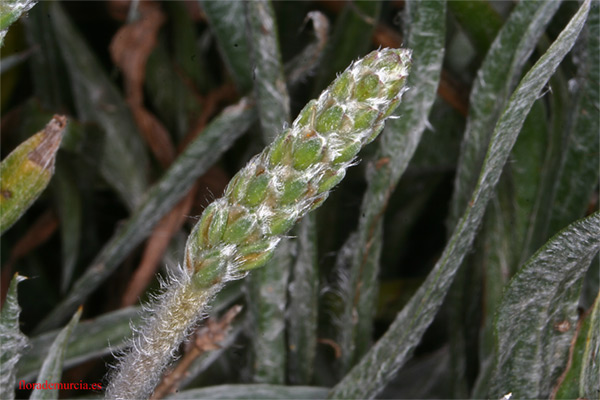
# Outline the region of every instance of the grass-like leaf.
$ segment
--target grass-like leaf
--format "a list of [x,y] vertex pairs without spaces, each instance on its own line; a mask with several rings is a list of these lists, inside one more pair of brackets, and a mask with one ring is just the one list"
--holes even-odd
[[[407,37],[406,45],[413,50],[414,69],[409,76],[407,84],[409,90],[406,94],[406,99],[396,112],[398,119],[390,121],[382,138],[374,161],[369,164],[367,175],[368,187],[362,204],[356,241],[351,245],[346,245],[353,253],[349,269],[348,279],[343,281],[350,286],[339,293],[347,293],[350,297],[343,300],[344,309],[337,325],[338,335],[337,341],[343,351],[340,362],[342,371],[347,371],[365,352],[371,344],[372,326],[378,289],[377,284],[379,265],[382,218],[391,194],[413,155],[425,129],[427,118],[436,95],[444,52],[445,18],[445,2],[429,2],[408,4],[406,19],[410,21],[410,30]],[[346,257],[345,252],[340,252],[338,257]],[[338,265],[344,264],[338,259]]]
[[499,308],[495,324],[497,347],[494,377],[491,386],[490,396],[499,398],[510,391],[516,398],[547,398],[557,378],[565,367],[565,361],[578,318],[577,308],[582,280],[593,258],[600,249],[600,213],[596,213],[571,225],[554,237],[532,257],[528,263],[518,272],[508,285]]
[[16,367],[19,360],[27,343],[27,337],[19,330],[19,317],[21,309],[18,303],[17,294],[17,287],[18,283],[26,279],[25,277],[15,274],[10,284],[6,299],[0,313],[0,341],[2,345],[0,349],[0,363],[2,366],[2,372],[0,375],[0,398],[9,400],[15,398],[14,388],[16,381]]
[[376,343],[356,366],[330,391],[330,397],[337,398],[361,397],[368,398],[375,396],[390,380],[394,374],[404,363],[417,344],[439,308],[462,261],[470,248],[485,211],[487,205],[523,123],[536,98],[559,64],[572,47],[584,24],[590,7],[590,2],[586,1],[553,44],[525,76],[511,97],[509,102],[494,130],[478,182],[465,213],[459,222],[440,259],[421,287],[408,304],[397,317],[382,338]]
[[246,93],[253,87],[252,72],[252,66],[250,62],[249,44],[244,22],[245,8],[244,2],[229,0],[221,1],[203,0],[199,0],[202,7],[206,15],[217,42],[219,49],[233,80],[241,93]]
[[50,9],[51,20],[63,58],[69,70],[77,110],[81,121],[98,123],[105,135],[100,149],[94,149],[101,154],[99,170],[103,176],[119,195],[128,208],[133,209],[139,204],[148,184],[147,170],[148,157],[140,135],[124,100],[100,66],[98,61],[58,3],[53,3]]
[[75,266],[79,253],[79,247],[81,242],[82,222],[82,200],[80,192],[72,172],[67,164],[63,164],[59,162],[53,183],[53,191],[61,223],[61,256],[62,254],[61,292],[65,293],[72,281]]
[[317,253],[317,240],[316,223],[314,215],[309,215],[303,219],[295,231],[296,237],[296,255],[292,268],[292,277],[289,284],[288,295],[287,340],[289,350],[288,357],[288,374],[291,384],[309,384],[313,374],[317,340],[318,293],[319,289]]
[[[527,220],[533,204],[541,167],[546,134],[545,111],[541,102],[536,102],[524,124],[512,153],[513,160],[506,168],[497,190],[497,195],[487,213],[480,241],[475,244],[476,252],[458,274],[451,297],[450,329],[454,395],[460,397],[467,396],[465,377],[467,373],[469,353],[474,354],[474,349],[467,343],[474,340],[473,328],[479,317],[476,311],[471,311],[465,318],[461,315],[465,309],[473,310],[473,299],[486,295],[483,330],[485,344],[480,348],[481,368],[479,378],[482,384],[491,364],[491,330],[493,311],[506,280],[505,276],[518,267],[517,262],[527,227]],[[455,179],[449,226],[453,227],[466,206],[477,179],[477,174],[483,161],[493,128],[513,89],[529,56],[561,2],[522,2],[517,4],[492,44],[477,74],[470,97],[470,107]],[[478,283],[483,279],[488,283],[483,294]]]
[[[69,90],[65,90],[64,85],[68,80],[68,72],[57,43],[56,34],[53,28],[51,20],[48,15],[51,3],[43,1],[27,13],[28,17],[22,20],[25,27],[25,32],[29,45],[37,50],[32,53],[31,64],[31,75],[36,97],[46,109],[57,109],[65,106],[72,95]],[[46,79],[49,74],[54,79]]]
[[[287,287],[292,260],[291,251],[295,244],[287,239],[277,250],[273,258],[262,268],[254,273],[249,279],[249,296],[248,301],[251,318],[252,331],[249,335],[254,350],[252,363],[253,381],[259,383],[284,384],[286,367],[285,310]],[[271,2],[267,0],[244,2],[251,57],[254,66],[254,89],[263,140],[266,144],[270,143],[278,133],[290,121],[289,98],[283,73],[275,16]]]
[[181,392],[167,398],[171,400],[197,398],[224,399],[284,399],[321,399],[325,397],[327,393],[327,388],[306,386],[286,386],[262,384],[244,385],[229,385],[215,386],[199,389],[190,390]]
[[[37,378],[36,382],[40,383],[44,383],[48,382],[53,383],[60,382],[62,375],[63,364],[68,343],[74,328],[77,326],[83,309],[80,307],[71,320],[60,332],[52,344],[46,356]],[[35,388],[31,393],[30,400],[47,399],[51,400],[58,398],[59,391],[39,388]]]
[[[102,315],[94,320],[81,322],[73,330],[64,358],[64,368],[68,368],[100,356],[107,355],[122,348],[127,337],[131,334],[130,322],[134,323],[139,320],[139,308],[131,307]],[[30,381],[34,379],[51,347],[56,340],[61,331],[55,330],[31,338],[30,346],[18,363],[18,380]]]
[[[359,236],[351,266],[351,278],[353,283],[354,299],[349,305],[356,308],[358,312],[358,324],[356,328],[356,353],[352,354],[355,362],[364,354],[371,344],[372,328],[378,290],[377,283],[379,272],[379,265],[382,228],[383,223],[382,219],[390,197],[415,152],[427,125],[428,117],[436,95],[441,73],[444,50],[446,3],[438,1],[407,4],[406,18],[409,28],[406,38],[406,46],[413,50],[414,68],[409,76],[407,83],[409,90],[406,94],[406,99],[395,113],[399,117],[391,121],[381,141],[373,162],[368,165],[367,174],[368,188],[362,203],[358,230]],[[350,316],[354,313],[346,310],[346,316]]]
[[525,1],[518,4],[492,44],[478,73],[470,97],[470,108],[455,180],[455,188],[452,201],[450,226],[454,226],[464,209],[476,184],[480,168],[485,156],[494,125],[499,117],[520,75],[529,55],[533,50],[539,38],[560,4],[560,1],[542,2]]
[[548,226],[547,234],[553,234],[572,220],[582,217],[586,211],[589,200],[597,188],[599,171],[597,162],[598,156],[600,122],[600,111],[598,107],[600,100],[600,55],[598,50],[600,46],[600,11],[598,2],[593,2],[591,11],[582,36],[581,47],[577,49],[577,56],[573,59],[577,63],[578,71],[575,81],[579,90],[570,113],[574,118],[563,137],[563,156],[559,165],[560,173],[553,189],[553,201]]

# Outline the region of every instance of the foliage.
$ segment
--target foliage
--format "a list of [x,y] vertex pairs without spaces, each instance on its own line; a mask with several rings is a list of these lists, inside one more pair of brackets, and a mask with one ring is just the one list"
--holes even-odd
[[[47,124],[55,113],[68,117],[59,148],[37,150],[55,164],[54,175],[33,171],[28,191],[6,228],[2,210],[1,397],[56,397],[57,392],[14,390],[18,381],[106,382],[114,353],[124,348],[134,326],[154,315],[147,309],[127,306],[148,302],[161,288],[160,276],[171,276],[184,261],[185,240],[199,220],[202,241],[226,240],[215,222],[196,219],[212,199],[220,197],[234,174],[286,127],[346,66],[378,47],[411,48],[413,61],[403,101],[377,140],[367,146],[322,207],[307,216],[280,243],[270,262],[243,280],[225,284],[185,346],[163,351],[180,355],[156,393],[179,391],[176,397],[347,398],[499,398],[510,393],[519,398],[595,398],[598,392],[600,279],[598,194],[600,75],[599,1],[565,2],[411,1],[295,2],[185,1],[181,2],[24,2],[17,13],[0,6],[0,30],[8,29],[2,49],[2,189],[8,173],[24,174],[7,156]],[[256,185],[242,185],[243,201],[254,207],[264,201],[258,178]],[[303,153],[289,156],[302,169],[316,151],[308,145]],[[198,279],[204,288],[217,276],[204,271]],[[227,234],[231,241],[249,233],[240,228]],[[80,390],[64,393],[71,398],[97,394]],[[214,206],[204,215],[220,220]]]

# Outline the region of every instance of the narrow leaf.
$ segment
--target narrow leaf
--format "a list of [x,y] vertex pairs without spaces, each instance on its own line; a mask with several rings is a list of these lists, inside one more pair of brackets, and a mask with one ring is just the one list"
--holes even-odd
[[313,214],[302,219],[296,231],[297,243],[296,256],[292,269],[293,278],[289,285],[287,329],[288,355],[288,376],[291,384],[299,385],[310,383],[313,373],[313,366],[316,354],[319,283],[318,275],[316,222]]
[[[68,86],[69,75],[59,49],[56,37],[56,33],[52,27],[52,20],[48,18],[51,2],[43,1],[32,9],[22,21],[26,29],[25,32],[29,46],[36,49],[33,53],[29,65],[31,69],[30,77],[36,99],[41,103],[46,110],[53,110],[60,109],[70,103],[70,92],[64,89]],[[53,79],[48,79],[49,75]]]
[[[252,330],[250,334],[253,350],[252,361],[253,381],[259,383],[285,384],[286,360],[285,320],[285,309],[287,294],[287,286],[292,259],[291,252],[295,245],[292,240],[285,240],[277,249],[273,258],[262,268],[254,272],[249,278],[249,287],[248,300]],[[254,66],[253,76],[254,80],[254,89],[263,140],[266,144],[270,143],[289,121],[289,97],[285,83],[277,33],[277,26],[271,2],[267,0],[244,2],[251,58]]]
[[599,33],[598,2],[592,2],[593,9],[575,50],[572,59],[577,69],[575,77],[567,81],[566,77],[558,74],[556,81],[552,88],[552,117],[553,129],[548,139],[545,162],[542,168],[542,178],[538,188],[535,201],[529,216],[529,229],[524,241],[521,262],[525,262],[534,251],[565,225],[585,215],[590,199],[593,195],[598,182],[598,165],[599,159],[597,150],[599,141],[598,129],[600,93],[597,82],[600,78],[598,49],[599,43]]
[[75,267],[76,262],[78,258],[82,231],[82,203],[81,194],[74,177],[71,169],[72,165],[58,163],[57,168],[57,172],[54,181],[53,192],[60,221],[61,247],[61,292],[65,293],[71,283]]
[[[73,330],[78,323],[83,309],[80,307],[71,320],[61,331],[57,336],[47,354],[38,376],[36,382],[42,382],[56,383],[60,382],[62,375],[63,364],[67,347]],[[58,399],[59,390],[38,389],[34,389],[31,394],[30,400],[45,399]]]
[[304,386],[287,386],[260,384],[245,385],[241,384],[237,385],[229,385],[215,386],[199,389],[184,391],[169,397],[169,400],[196,398],[225,399],[287,399],[321,399],[325,397],[327,393],[327,388]]
[[[69,341],[64,353],[63,368],[69,368],[95,358],[108,355],[123,348],[126,343],[126,339],[131,335],[130,323],[137,323],[140,319],[140,307],[131,307],[108,313],[91,320],[79,322],[73,329]],[[18,364],[18,380],[32,381],[37,375],[43,363],[53,344],[58,340],[61,330],[55,330],[30,338],[30,345],[24,353]]]
[[246,34],[245,24],[239,22],[244,21],[244,2],[232,0],[217,1],[205,0],[200,0],[200,3],[208,19],[211,29],[215,35],[220,52],[231,75],[238,88],[242,93],[246,93],[252,86],[252,66],[250,62],[248,38]]
[[105,137],[102,146],[98,151],[101,156],[99,169],[102,175],[120,196],[123,202],[131,209],[138,205],[148,184],[147,171],[148,157],[140,135],[125,102],[114,85],[105,74],[95,56],[71,22],[58,3],[53,3],[50,9],[50,13],[59,46],[70,74],[74,96],[80,120],[84,122],[95,122],[104,129]]
[[588,217],[570,225],[553,238],[533,256],[513,278],[504,293],[495,321],[496,349],[495,371],[490,393],[491,397],[500,397],[510,391],[516,398],[547,398],[555,381],[566,365],[567,354],[577,321],[577,309],[582,279],[589,266],[592,259],[600,248],[600,213],[596,213]]
[[[481,361],[477,391],[486,385],[492,362],[492,317],[501,291],[506,281],[519,265],[518,261],[528,226],[529,216],[535,200],[535,193],[539,180],[547,136],[547,117],[542,101],[537,101],[529,114],[513,149],[511,162],[507,165],[497,190],[497,195],[487,213],[481,238],[475,245],[475,252],[458,275],[451,293],[452,312],[450,319],[451,365],[455,375],[452,381],[457,389],[454,396],[463,397],[469,395],[466,387],[467,361],[477,356],[469,343],[478,336],[473,327],[478,325],[479,312],[474,311],[466,317],[462,310],[472,309],[473,300],[485,295],[483,314],[485,318],[479,357]],[[474,186],[493,129],[528,58],[560,4],[556,2],[522,2],[516,5],[507,21],[492,44],[476,77],[470,100],[470,111],[463,139],[451,206],[450,227],[454,225],[467,203]],[[472,283],[486,281],[486,289],[482,292],[479,284]]]
[[558,178],[555,182],[555,190],[556,194],[551,209],[549,225],[547,234],[553,234],[568,223],[583,216],[597,187],[599,171],[598,166],[599,160],[598,147],[599,149],[600,113],[599,107],[600,101],[600,55],[600,11],[598,2],[593,2],[589,17],[584,30],[582,45],[574,59],[578,66],[578,75],[573,83],[577,85],[578,93],[575,104],[570,113],[575,118],[565,136],[563,144],[563,158],[560,164]]
[[533,50],[540,36],[544,31],[546,26],[560,5],[560,1],[541,2],[523,1],[516,6],[491,47],[477,75],[470,97],[470,108],[455,180],[455,188],[451,205],[451,220],[449,226],[453,227],[463,211],[477,182],[477,173],[480,169],[484,159],[494,125],[499,117],[529,55]]
[[254,121],[253,108],[245,98],[240,103],[224,110],[186,149],[175,161],[158,182],[151,187],[138,207],[106,244],[87,270],[75,283],[67,296],[41,323],[37,328],[38,333],[54,328],[65,318],[114,271],[128,254],[151,233],[154,226],[192,187],[196,179],[218,160],[225,151],[230,148],[234,141],[242,135]]
[[369,398],[375,396],[393,377],[396,371],[402,366],[416,346],[437,312],[464,257],[469,250],[500,175],[528,112],[544,86],[573,45],[583,26],[589,10],[590,2],[586,1],[552,45],[525,76],[513,94],[494,131],[478,183],[465,213],[459,222],[440,259],[423,284],[405,308],[399,314],[388,330],[355,367],[332,390],[328,396],[335,398]]
[[13,150],[0,165],[0,235],[12,226],[31,205],[44,190],[48,184],[54,172],[55,159],[67,121],[64,116],[55,115],[46,127]]
[[291,240],[284,240],[278,247],[272,259],[263,267],[253,272],[249,279],[249,285],[248,304],[251,327],[250,332],[250,338],[253,348],[252,373],[254,382],[261,383],[285,384],[286,358],[285,313],[287,290],[287,284],[292,261],[290,253],[291,247],[296,245]]
[[2,345],[0,348],[0,365],[2,365],[2,372],[0,375],[0,398],[9,400],[15,397],[14,389],[16,382],[16,367],[18,362],[27,343],[27,337],[19,330],[19,317],[21,309],[18,303],[17,294],[17,287],[18,283],[26,279],[26,277],[15,274],[10,284],[6,299],[0,313],[0,341]]
[[345,371],[364,354],[371,344],[371,332],[378,289],[377,284],[380,244],[374,245],[382,235],[382,218],[391,194],[413,155],[427,125],[427,119],[435,98],[441,71],[444,52],[445,22],[446,3],[437,0],[419,3],[408,3],[406,17],[410,30],[405,44],[413,50],[413,68],[408,78],[407,85],[410,89],[395,114],[399,118],[390,121],[382,138],[375,158],[367,167],[367,178],[368,186],[361,208],[358,231],[358,239],[351,248],[354,253],[350,267],[351,298],[345,301],[340,329],[355,332],[351,335],[344,333],[337,340],[342,349],[341,369]]
[[277,28],[273,7],[269,0],[257,0],[245,3],[247,21],[251,52],[254,68],[253,72],[254,86],[260,122],[265,143],[270,143],[283,128],[285,123],[289,123],[290,116],[289,99],[282,67]]

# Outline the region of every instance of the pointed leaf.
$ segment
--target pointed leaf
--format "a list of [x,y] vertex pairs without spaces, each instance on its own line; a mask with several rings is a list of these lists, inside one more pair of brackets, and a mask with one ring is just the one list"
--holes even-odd
[[318,299],[319,292],[317,240],[315,214],[310,214],[300,222],[295,232],[297,237],[296,257],[293,263],[292,270],[293,279],[288,287],[287,328],[288,358],[288,375],[290,382],[295,385],[307,384],[311,382],[316,354],[317,335]]
[[[102,315],[94,319],[78,323],[73,329],[64,354],[64,363],[63,368],[68,368],[98,357],[110,354],[123,348],[131,332],[130,323],[137,323],[140,319],[140,307],[131,307]],[[51,350],[52,345],[59,340],[60,330],[56,330],[31,338],[30,345],[18,363],[18,380],[33,381],[43,364],[46,356]]]
[[355,367],[330,392],[331,398],[367,398],[375,396],[393,377],[395,373],[405,362],[418,343],[440,307],[460,264],[471,247],[476,233],[504,166],[528,112],[544,86],[573,45],[583,26],[589,10],[590,2],[586,1],[552,45],[522,80],[512,96],[494,131],[478,183],[465,213],[459,222],[440,259],[423,284],[408,304],[397,317],[388,330]]
[[60,221],[61,247],[61,292],[65,293],[71,283],[75,267],[79,254],[79,248],[82,231],[82,202],[80,190],[76,183],[71,169],[73,165],[58,163],[55,177],[53,185],[53,192]]
[[427,119],[436,96],[444,55],[445,21],[446,3],[441,1],[430,1],[418,3],[408,3],[406,19],[410,29],[405,45],[413,50],[413,66],[407,82],[408,91],[404,100],[395,113],[399,118],[389,121],[374,159],[368,166],[367,175],[368,187],[361,206],[357,240],[352,246],[353,254],[349,278],[355,300],[344,302],[344,309],[339,329],[350,330],[351,334],[344,333],[336,340],[342,349],[341,369],[345,372],[371,345],[371,332],[377,295],[377,284],[380,244],[376,245],[372,243],[382,236],[382,220],[389,198],[412,157],[427,125]]
[[26,277],[15,274],[10,284],[6,299],[0,313],[0,344],[0,364],[2,367],[2,372],[0,375],[0,398],[9,400],[15,397],[14,389],[16,382],[16,367],[18,362],[27,343],[27,337],[19,330],[19,316],[21,309],[18,303],[17,294],[17,287],[18,283],[26,279]]
[[231,75],[238,88],[242,93],[246,93],[252,86],[252,66],[250,62],[249,47],[248,39],[245,28],[244,19],[244,1],[227,0],[221,1],[201,0],[200,3],[206,15],[212,30],[216,38],[220,52]]
[[600,56],[600,11],[598,2],[593,2],[593,6],[584,31],[583,45],[574,60],[578,64],[579,72],[575,82],[578,90],[575,104],[569,114],[575,117],[563,141],[563,158],[560,165],[560,171],[555,186],[556,195],[551,209],[548,233],[553,234],[569,222],[584,215],[598,183],[599,167],[599,157],[598,153],[600,134],[600,111],[598,106],[600,102]]
[[541,2],[525,1],[518,4],[494,41],[478,73],[471,92],[469,115],[463,140],[451,206],[451,220],[449,226],[453,227],[466,206],[477,181],[477,172],[482,164],[494,125],[497,121],[519,76],[524,65],[550,20],[560,5],[560,1]]
[[[78,323],[83,309],[80,307],[71,320],[61,331],[57,336],[47,354],[38,376],[35,382],[46,382],[55,383],[60,382],[62,376],[63,364],[67,347],[73,330]],[[31,394],[30,400],[45,399],[58,399],[59,390],[38,389],[34,389]]]
[[168,397],[169,400],[199,398],[222,399],[300,399],[322,399],[326,397],[327,393],[327,388],[304,386],[287,386],[260,384],[245,385],[241,384],[237,385],[224,385],[184,391]]
[[290,119],[289,98],[282,66],[277,31],[277,25],[272,4],[266,0],[257,0],[245,3],[250,42],[251,54],[254,66],[254,90],[256,94],[257,105],[263,136],[265,143],[270,143]]
[[60,50],[69,71],[75,100],[80,120],[84,122],[94,122],[101,126],[105,134],[102,146],[98,151],[101,156],[99,169],[102,175],[120,196],[123,202],[132,210],[139,203],[148,183],[147,173],[148,157],[141,137],[125,102],[114,85],[108,78],[92,52],[58,3],[52,3],[50,13]]

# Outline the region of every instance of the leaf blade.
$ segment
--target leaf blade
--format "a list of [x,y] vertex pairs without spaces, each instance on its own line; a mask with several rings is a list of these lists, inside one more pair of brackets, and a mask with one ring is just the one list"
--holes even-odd
[[70,73],[72,89],[80,120],[84,122],[94,122],[101,126],[106,136],[102,145],[99,169],[103,176],[119,195],[127,208],[132,209],[139,203],[148,184],[147,172],[148,156],[140,135],[126,104],[116,88],[106,75],[92,52],[58,3],[53,3],[49,9],[54,30],[63,59]]
[[513,278],[504,293],[495,322],[496,350],[495,372],[491,387],[490,396],[501,396],[508,392],[512,392],[514,396],[531,398],[546,397],[550,395],[551,386],[564,366],[573,331],[577,320],[577,307],[582,279],[596,253],[600,250],[600,213],[598,212],[570,225],[555,236],[530,259]]
[[[68,343],[74,328],[78,323],[82,313],[82,308],[80,307],[71,320],[61,331],[53,342],[45,359],[38,376],[36,382],[49,382],[53,383],[60,382],[62,374],[63,364]],[[59,391],[37,388],[31,392],[30,400],[47,399],[53,400],[58,398]]]
[[523,123],[538,94],[573,45],[585,22],[591,3],[586,1],[549,49],[532,68],[523,79],[513,94],[494,131],[477,185],[466,211],[457,226],[440,259],[424,283],[406,306],[398,315],[388,330],[363,358],[329,393],[330,398],[343,398],[356,397],[367,398],[375,396],[405,362],[408,356],[416,346],[442,303],[457,270],[471,246],[489,200]]

